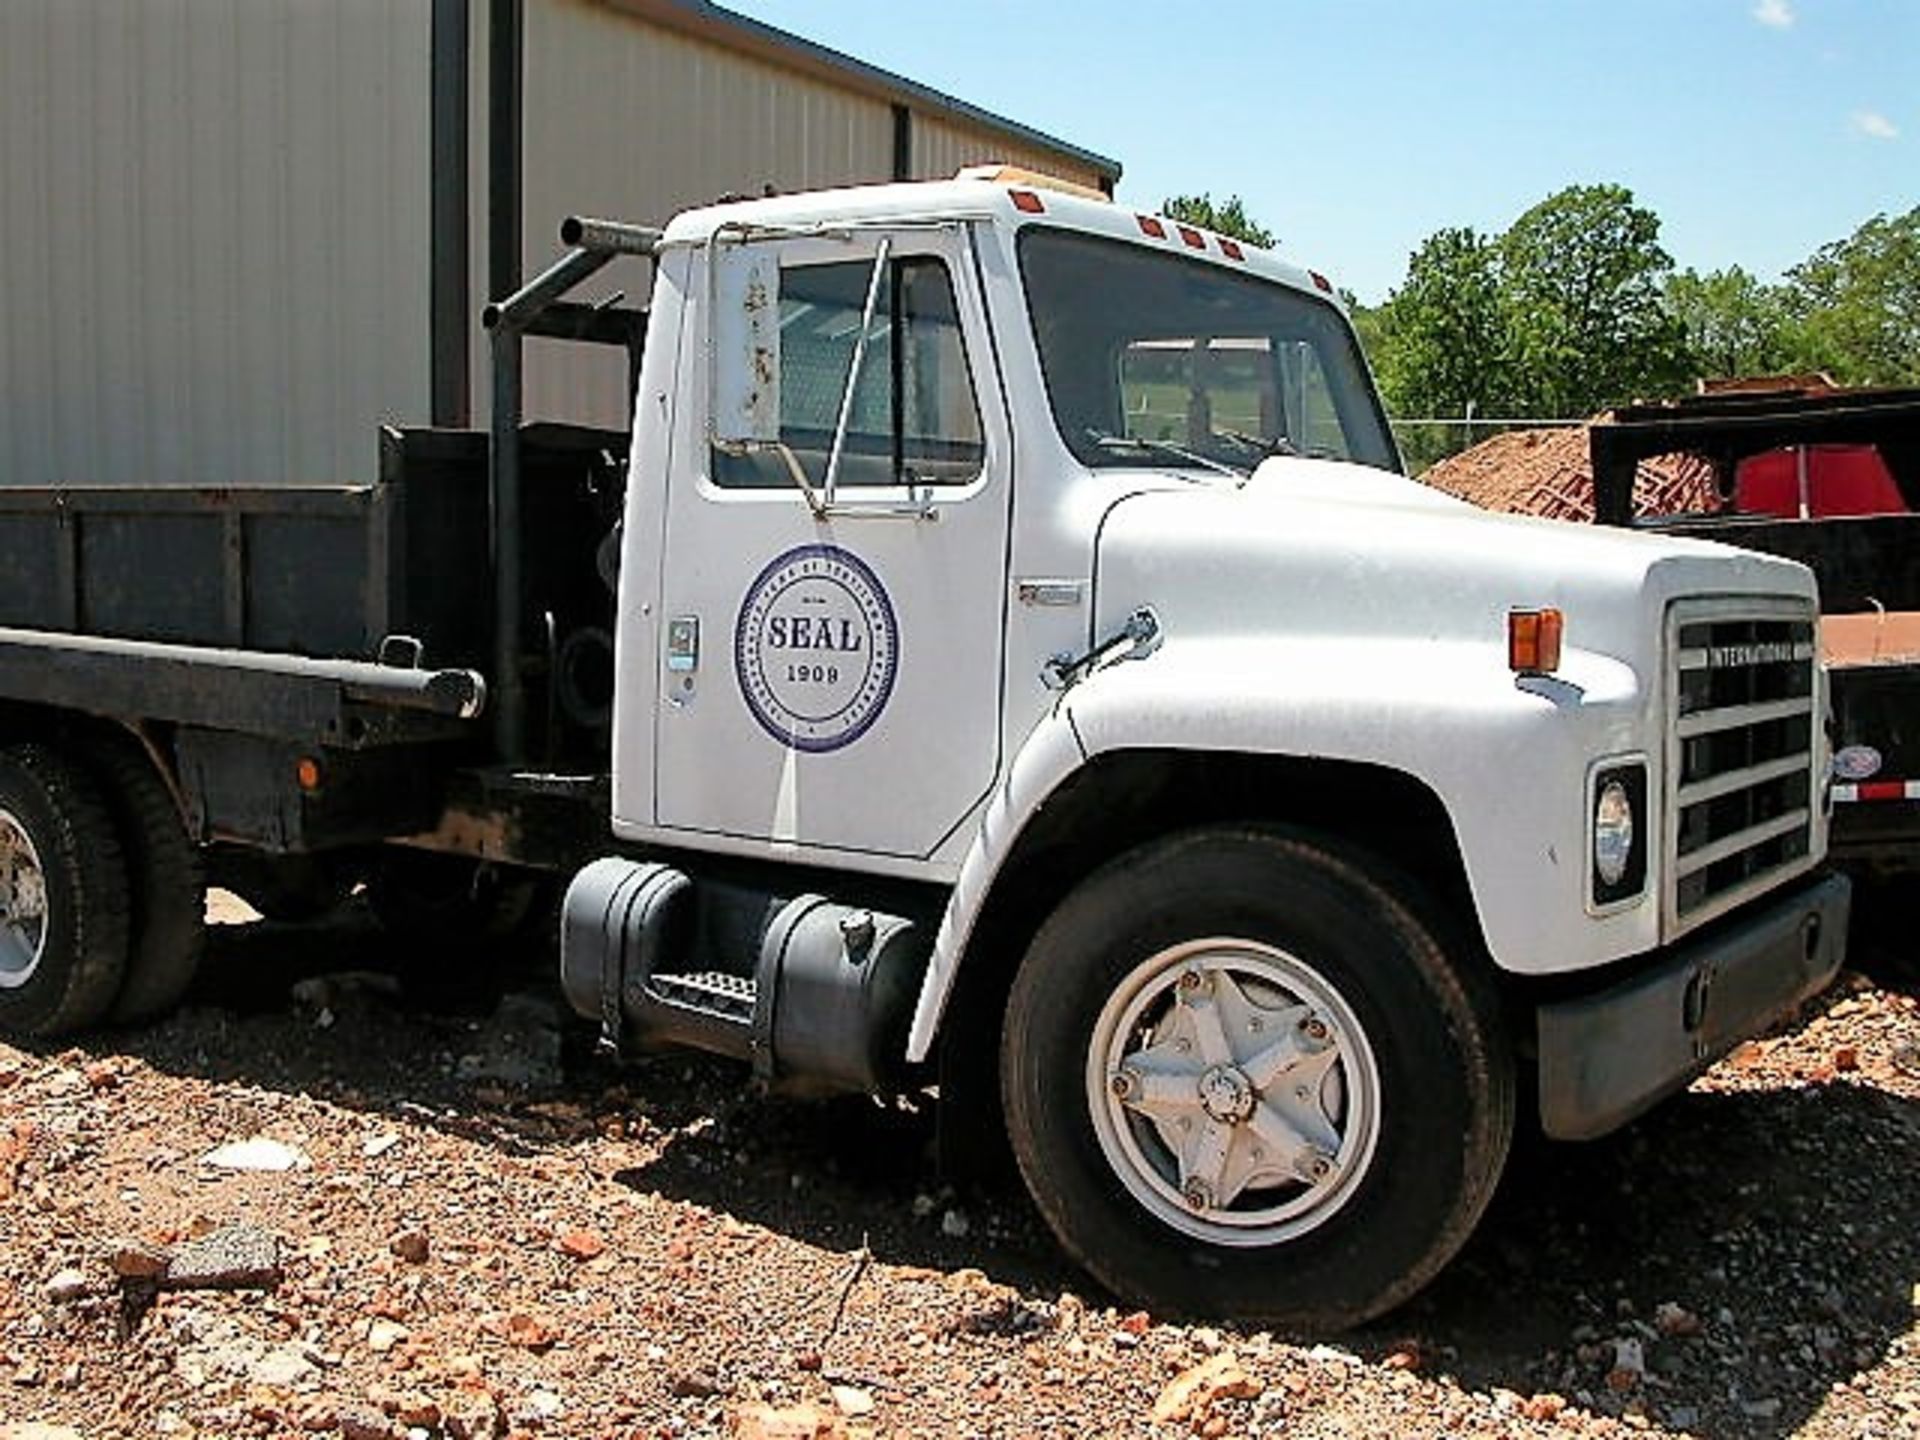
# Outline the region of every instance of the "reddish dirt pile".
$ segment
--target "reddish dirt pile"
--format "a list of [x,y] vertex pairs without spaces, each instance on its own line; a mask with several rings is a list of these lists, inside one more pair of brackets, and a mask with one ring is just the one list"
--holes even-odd
[[[1500,434],[1433,466],[1422,478],[1424,482],[1487,509],[1590,522],[1594,516],[1593,484],[1585,425],[1560,428],[1519,430]],[[1634,510],[1639,516],[1720,510],[1712,466],[1694,455],[1678,454],[1655,457],[1641,463],[1634,486]]]

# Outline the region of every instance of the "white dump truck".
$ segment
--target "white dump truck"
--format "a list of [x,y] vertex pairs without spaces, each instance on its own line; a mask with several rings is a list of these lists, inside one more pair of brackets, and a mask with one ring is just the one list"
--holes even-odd
[[[1573,1140],[1620,1126],[1827,983],[1845,944],[1847,884],[1822,870],[1830,794],[1813,580],[1802,566],[1705,543],[1484,514],[1407,480],[1355,338],[1329,281],[1229,238],[1007,173],[730,203],[682,215],[662,232],[573,219],[554,267],[494,307],[493,433],[389,429],[377,483],[320,490],[40,489],[0,493],[0,1026],[29,1035],[157,1013],[190,982],[203,867],[246,892],[365,875],[382,910],[452,966],[535,873],[566,877],[560,952],[565,993],[617,1051],[681,1044],[735,1056],[765,1085],[808,1092],[937,1092],[951,1135],[1004,1133],[1036,1202],[1070,1254],[1117,1294],[1160,1308],[1331,1327],[1378,1315],[1429,1281],[1468,1236],[1500,1176],[1518,1114]],[[518,356],[527,334],[622,344],[635,362],[631,434],[522,424]],[[564,299],[606,264],[653,264],[648,312]]]

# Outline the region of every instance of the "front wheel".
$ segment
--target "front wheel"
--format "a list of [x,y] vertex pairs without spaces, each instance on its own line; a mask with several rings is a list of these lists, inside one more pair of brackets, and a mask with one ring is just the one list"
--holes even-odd
[[1492,1193],[1512,1134],[1515,1080],[1496,1005],[1479,975],[1452,963],[1419,915],[1352,857],[1283,830],[1208,829],[1175,836],[1121,857],[1075,890],[1036,935],[1010,993],[1002,1050],[1003,1087],[1012,1145],[1034,1198],[1069,1252],[1121,1297],[1153,1307],[1319,1329],[1355,1324],[1397,1305],[1430,1279],[1463,1243]]

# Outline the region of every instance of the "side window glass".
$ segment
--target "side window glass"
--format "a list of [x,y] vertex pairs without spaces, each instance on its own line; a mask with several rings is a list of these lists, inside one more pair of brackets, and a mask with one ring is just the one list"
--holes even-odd
[[[979,475],[984,457],[984,443],[951,278],[944,263],[934,257],[910,257],[889,262],[860,361],[837,483],[843,487],[965,484]],[[872,274],[871,260],[782,268],[780,279],[780,444],[789,454],[712,452],[714,480],[725,487],[793,487],[789,457],[815,486],[823,484]]]

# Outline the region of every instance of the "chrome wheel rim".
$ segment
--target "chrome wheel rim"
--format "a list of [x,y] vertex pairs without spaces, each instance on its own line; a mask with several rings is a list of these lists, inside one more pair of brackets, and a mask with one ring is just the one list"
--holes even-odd
[[1380,1130],[1381,1079],[1367,1036],[1345,998],[1316,969],[1279,947],[1241,939],[1204,939],[1165,949],[1130,970],[1095,1019],[1085,1076],[1086,1098],[1104,1157],[1130,1195],[1156,1217],[1181,1233],[1221,1246],[1254,1247],[1285,1243],[1322,1226],[1354,1196],[1372,1161]]
[[39,967],[44,951],[47,926],[47,901],[45,877],[38,853],[25,827],[12,812],[0,808],[0,989],[16,989],[29,983]]

